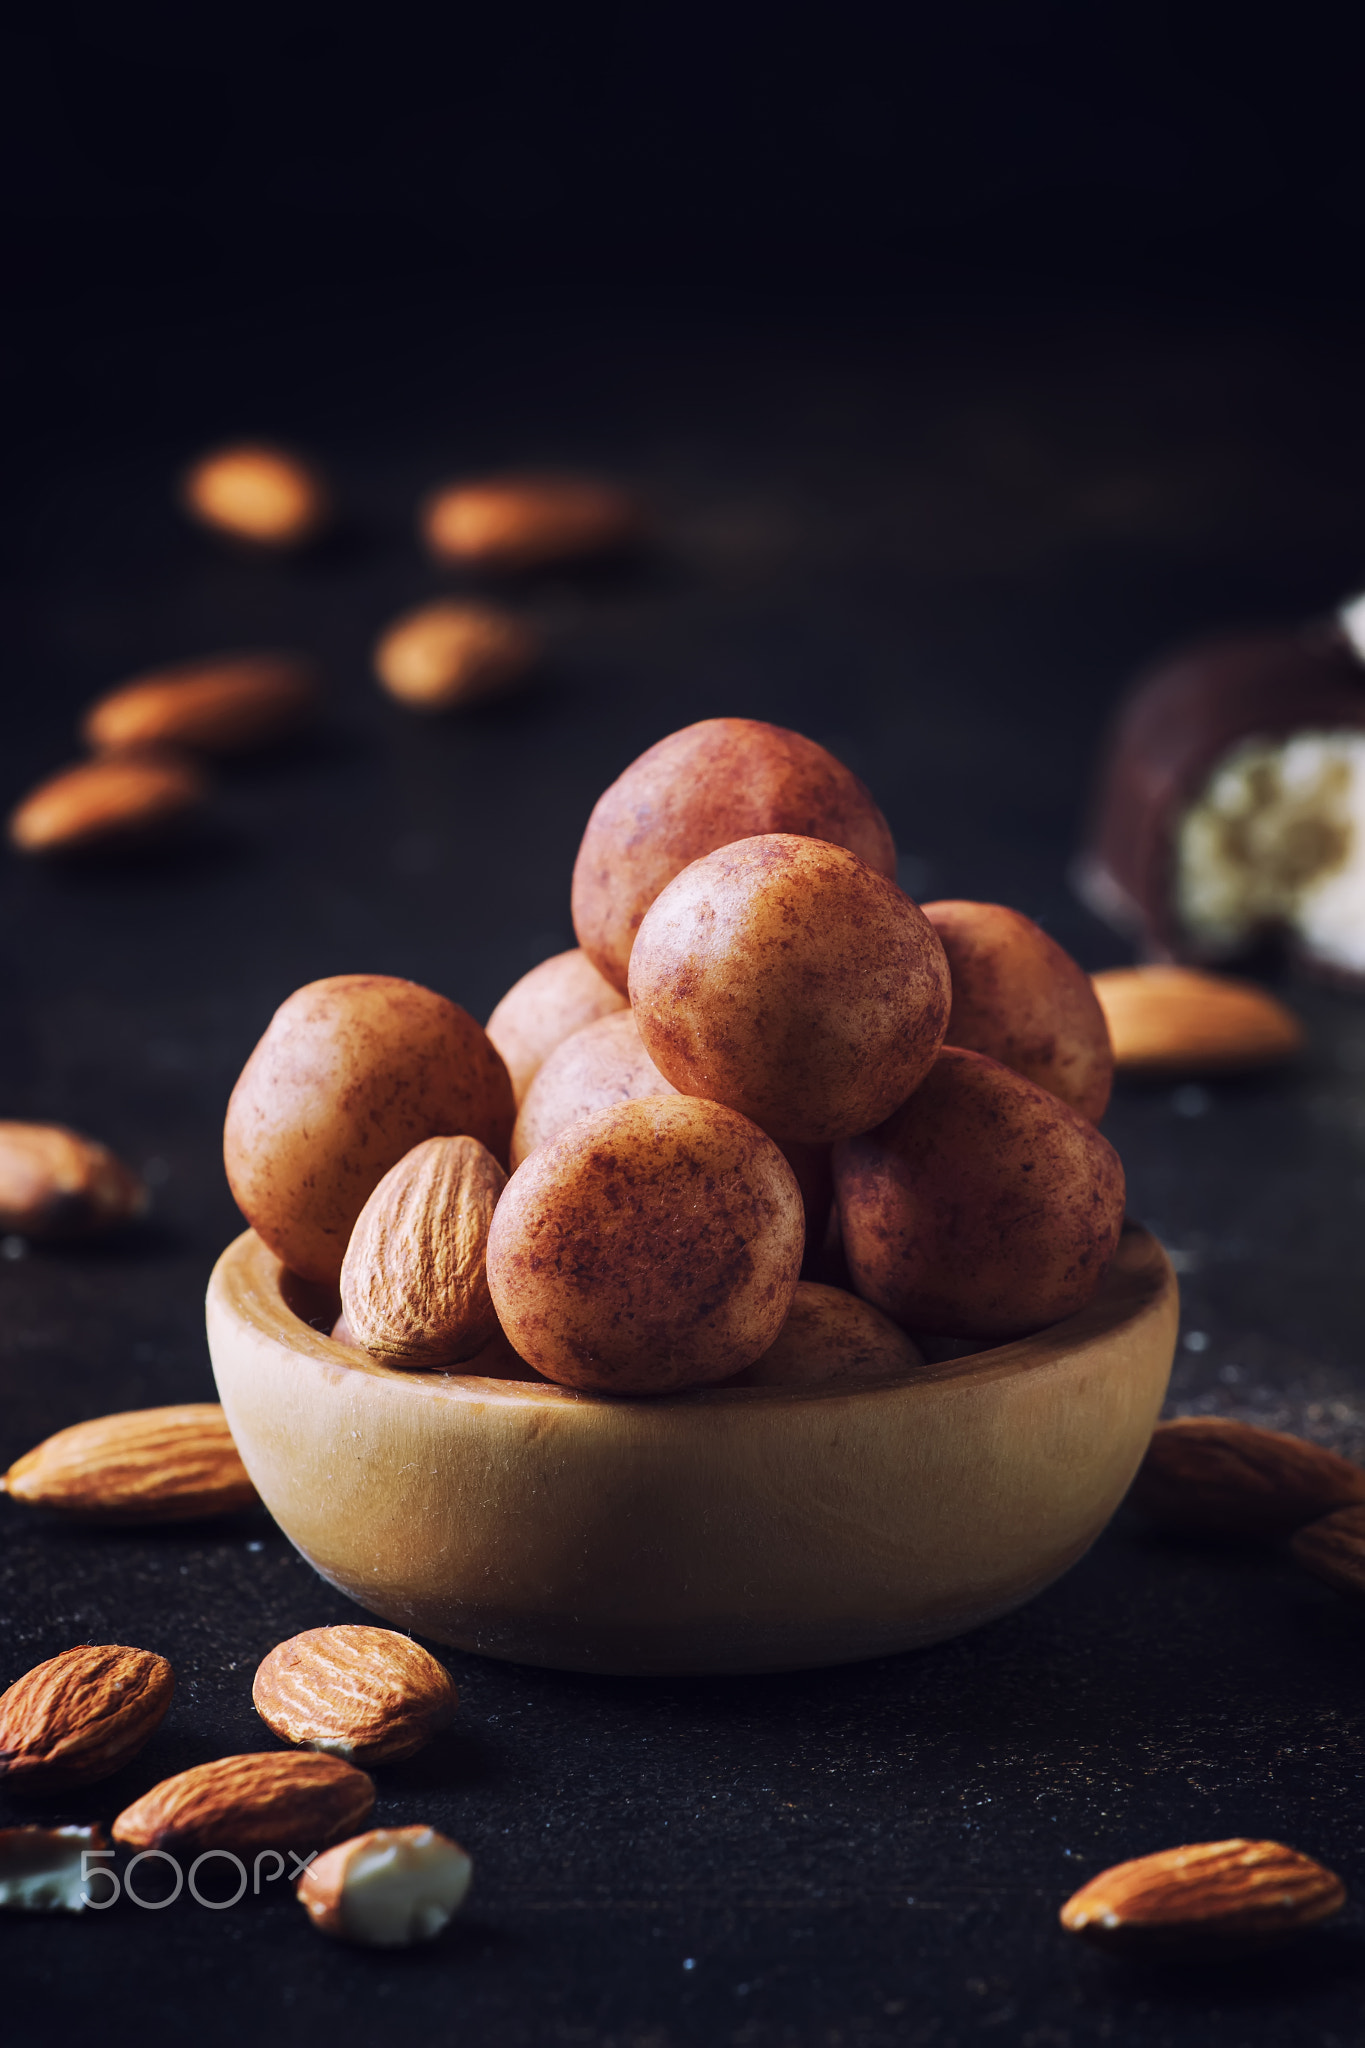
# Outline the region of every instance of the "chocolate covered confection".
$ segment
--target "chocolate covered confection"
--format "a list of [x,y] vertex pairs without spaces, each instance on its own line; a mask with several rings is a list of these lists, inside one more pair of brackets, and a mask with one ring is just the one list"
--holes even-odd
[[1353,613],[1348,607],[1338,624],[1221,639],[1187,650],[1138,680],[1119,713],[1100,776],[1087,846],[1075,867],[1075,885],[1092,910],[1137,941],[1148,958],[1220,962],[1243,954],[1272,934],[1287,936],[1300,956],[1325,970],[1365,977],[1365,668],[1352,638]]

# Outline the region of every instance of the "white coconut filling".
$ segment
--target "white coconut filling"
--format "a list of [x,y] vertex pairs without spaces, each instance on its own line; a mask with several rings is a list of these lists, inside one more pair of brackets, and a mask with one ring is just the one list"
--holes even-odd
[[73,1826],[54,1828],[35,1826],[0,1831],[0,1908],[25,1910],[79,1912],[85,1910],[87,1877],[83,1868],[83,1852],[104,1846],[104,1838],[98,1828]]
[[1239,743],[1218,762],[1202,794],[1181,822],[1176,851],[1176,906],[1182,926],[1204,954],[1214,957],[1233,955],[1263,932],[1287,929],[1296,934],[1308,956],[1350,971],[1365,972],[1365,731],[1303,732],[1277,744],[1254,739]]
[[1357,656],[1365,658],[1365,595],[1360,595],[1350,600],[1341,607],[1337,615],[1338,622]]
[[431,1829],[384,1840],[385,1831],[377,1831],[379,1839],[355,1853],[346,1866],[340,1903],[343,1931],[349,1939],[373,1945],[399,1946],[430,1939],[440,1933],[463,1902],[470,1885],[472,1861],[460,1847]]

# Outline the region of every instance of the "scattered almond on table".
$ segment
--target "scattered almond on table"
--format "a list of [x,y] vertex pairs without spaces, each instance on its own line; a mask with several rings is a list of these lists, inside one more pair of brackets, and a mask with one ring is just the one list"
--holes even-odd
[[87,712],[81,726],[82,739],[98,754],[115,754],[165,747],[212,755],[230,755],[273,744],[295,732],[316,706],[319,688],[312,664],[299,656],[272,653],[209,656],[138,676],[102,697]]
[[194,519],[228,536],[264,547],[292,548],[315,537],[329,521],[329,495],[318,471],[297,456],[264,444],[245,444],[217,450],[196,462],[183,479],[182,503]]
[[13,1910],[82,1912],[87,1909],[88,1855],[107,1849],[107,1839],[98,1826],[34,1826],[0,1829],[0,1908]]
[[472,1871],[471,1859],[460,1845],[425,1825],[390,1829],[376,1829],[336,1846],[315,1860],[299,1880],[296,1894],[317,1929],[331,1937],[383,1948],[405,1946],[435,1938],[449,1922],[468,1894]]
[[92,1784],[118,1770],[148,1742],[166,1715],[176,1686],[170,1662],[155,1653],[122,1645],[81,1645],[35,1666],[0,1696],[0,1785],[20,1793],[58,1791]]
[[1365,1470],[1330,1450],[1291,1435],[1220,1417],[1189,1417],[1158,1424],[1127,1501],[1154,1525],[1174,1533],[1256,1539],[1280,1539],[1338,1509],[1365,1501]]
[[1298,1932],[1331,1917],[1345,1904],[1346,1890],[1340,1878],[1310,1858],[1277,1842],[1236,1839],[1183,1846],[1119,1864],[1089,1881],[1061,1908],[1061,1926],[1097,1944],[1123,1953],[1140,1954],[1178,1945],[1193,1947],[1261,1941]]
[[250,1504],[258,1497],[233,1442],[222,1407],[205,1403],[131,1411],[94,1419],[60,1431],[12,1464],[0,1485],[15,1500],[93,1521],[148,1524],[186,1520],[231,1512]]
[[532,629],[505,612],[470,603],[440,602],[417,608],[395,621],[380,638],[374,653],[374,668],[386,692],[410,708],[426,712],[443,712],[504,694],[528,675],[541,658],[541,642]]
[[499,571],[524,571],[619,552],[640,538],[645,525],[641,508],[631,496],[615,486],[590,479],[545,476],[499,478],[455,484],[433,491],[420,510],[420,529],[430,551],[438,560],[455,565]]
[[1365,1598],[1365,1504],[1341,1509],[1299,1529],[1290,1541],[1291,1553],[1299,1564],[1342,1593]]
[[253,1686],[253,1703],[264,1722],[281,1740],[367,1766],[410,1756],[450,1722],[458,1708],[458,1693],[446,1669],[408,1636],[373,1626],[349,1624],[306,1631],[277,1646],[259,1665]]
[[1091,978],[1108,1023],[1116,1072],[1181,1075],[1260,1067],[1290,1060],[1303,1048],[1305,1033],[1299,1020],[1280,1000],[1253,984],[1174,965],[1148,965],[1100,972]]
[[0,1121],[0,1232],[13,1233],[38,1240],[83,1237],[116,1228],[143,1214],[149,1201],[145,1185],[105,1146],[63,1126]]
[[308,1851],[325,1847],[365,1824],[374,1805],[374,1785],[367,1775],[339,1759],[310,1752],[290,1751],[240,1754],[196,1766],[156,1785],[119,1815],[111,1829],[115,1840],[126,1847],[195,1853],[214,1848],[245,1852],[270,1849]]
[[32,856],[80,853],[149,841],[184,823],[204,802],[208,788],[202,771],[192,760],[168,752],[109,755],[62,770],[33,790],[9,815],[9,841],[18,852]]

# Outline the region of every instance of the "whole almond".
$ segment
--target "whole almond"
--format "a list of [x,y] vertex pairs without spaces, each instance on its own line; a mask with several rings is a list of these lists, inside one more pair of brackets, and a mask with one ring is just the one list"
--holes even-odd
[[37,1239],[55,1239],[90,1235],[122,1225],[145,1212],[148,1199],[146,1187],[106,1146],[62,1126],[0,1121],[0,1230]]
[[432,604],[406,614],[389,627],[376,646],[374,660],[377,675],[389,694],[415,710],[439,712],[499,695],[521,680],[540,658],[540,641],[531,629],[509,615],[485,606],[450,602]]
[[471,1860],[461,1846],[427,1826],[410,1826],[396,1829],[375,1829],[334,1847],[311,1863],[298,1882],[296,1895],[318,1930],[332,1937],[379,1947],[405,1946],[433,1938],[441,1932],[467,1896],[472,1872]]
[[1365,1598],[1365,1509],[1364,1505],[1341,1509],[1301,1528],[1291,1540],[1290,1549],[1296,1561],[1339,1591]]
[[1251,1538],[1280,1538],[1338,1508],[1365,1501],[1365,1470],[1331,1451],[1284,1433],[1218,1417],[1194,1417],[1158,1425],[1127,1500],[1155,1525],[1176,1533]]
[[311,665],[298,657],[266,653],[216,656],[139,676],[98,700],[85,715],[81,734],[89,746],[104,754],[168,747],[215,755],[229,755],[272,744],[296,730],[318,700],[316,679]]
[[323,528],[329,517],[328,493],[319,474],[299,457],[260,443],[220,449],[200,459],[187,474],[182,485],[182,502],[193,517],[224,534],[262,546],[290,547],[311,539]]
[[306,1851],[324,1848],[363,1825],[373,1808],[375,1788],[369,1776],[336,1758],[292,1751],[236,1755],[199,1765],[161,1782],[120,1814],[111,1828],[115,1840],[131,1848],[154,1848],[195,1853],[216,1847],[244,1853],[269,1849]]
[[53,1435],[14,1463],[4,1477],[3,1490],[16,1500],[92,1520],[145,1524],[185,1520],[235,1511],[255,1500],[255,1490],[234,1444],[222,1408],[216,1404],[189,1404],[115,1414],[78,1424]]
[[1274,997],[1257,986],[1177,966],[1152,965],[1104,971],[1091,978],[1108,1024],[1117,1071],[1173,1075],[1257,1067],[1291,1059],[1304,1044],[1304,1029],[1296,1016]]
[[558,477],[526,477],[473,481],[440,489],[429,497],[421,512],[421,526],[428,548],[441,561],[496,570],[522,570],[618,551],[638,537],[643,524],[639,505],[621,489],[595,480]]
[[116,1645],[85,1645],[67,1651],[33,1668],[0,1696],[0,1783],[10,1790],[44,1792],[88,1785],[112,1774],[140,1750],[159,1726],[170,1704],[176,1681],[168,1660],[145,1650]]
[[282,1740],[364,1765],[391,1761],[413,1754],[454,1717],[459,1695],[446,1669],[423,1648],[404,1635],[376,1627],[349,1624],[306,1631],[277,1646],[260,1664],[253,1685],[253,1703],[268,1727]]
[[1114,1866],[1087,1883],[1061,1908],[1062,1927],[1101,1945],[1134,1953],[1178,1943],[1224,1944],[1293,1934],[1338,1912],[1347,1895],[1340,1879],[1310,1858],[1276,1842],[1236,1839],[1174,1848]]
[[[90,1902],[88,1887],[95,1875],[85,1861],[89,1853],[107,1850],[107,1839],[98,1826],[22,1827],[0,1829],[0,1908],[43,1912],[60,1911],[81,1912]],[[103,1898],[95,1897],[97,1907]]]
[[191,761],[170,755],[127,755],[103,757],[65,770],[34,789],[9,816],[8,833],[11,844],[23,854],[38,855],[78,852],[154,837],[181,821],[204,801],[207,789],[201,772]]
[[485,1146],[469,1137],[433,1137],[412,1148],[379,1182],[358,1216],[343,1262],[340,1291],[343,1312],[354,1342],[375,1357],[404,1368],[440,1367],[471,1358],[497,1333],[498,1324],[487,1282],[486,1249],[492,1217],[507,1177]]

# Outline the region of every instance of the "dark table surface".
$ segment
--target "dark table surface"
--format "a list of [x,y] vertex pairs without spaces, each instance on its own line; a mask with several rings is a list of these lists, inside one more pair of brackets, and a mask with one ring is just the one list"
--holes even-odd
[[[330,681],[326,720],[306,744],[223,774],[203,833],[171,859],[74,871],[0,863],[0,1114],[66,1121],[108,1140],[154,1184],[152,1217],[119,1241],[74,1250],[0,1245],[0,1464],[84,1416],[213,1395],[200,1306],[214,1256],[241,1226],[222,1177],[218,1132],[231,1082],[278,1001],[309,978],[367,968],[428,982],[483,1016],[516,975],[571,940],[567,876],[596,793],[648,742],[717,712],[772,717],[822,739],[868,779],[892,822],[913,893],[997,897],[1036,915],[1091,968],[1125,957],[1065,886],[1089,762],[1114,695],[1136,662],[1192,631],[1319,612],[1365,578],[1365,431],[1354,330],[1249,317],[1046,317],[980,309],[938,317],[568,316],[532,306],[495,321],[417,289],[376,309],[35,336],[4,367],[28,423],[10,474],[14,572],[5,590],[5,801],[74,754],[73,719],[91,696],[149,663],[262,642],[315,650]],[[478,2043],[695,2044],[1354,2042],[1365,1988],[1362,1618],[1282,1559],[1158,1542],[1121,1517],[1084,1562],[1028,1608],[956,1643],[851,1668],[758,1679],[623,1681],[504,1666],[446,1652],[463,1700],[452,1734],[380,1777],[379,1821],[431,1820],[471,1849],[477,1886],[463,1918],[432,1948],[395,1956],[342,1949],[314,1936],[282,1885],[219,1914],[192,1903],[0,1923],[6,2021],[27,2039],[368,2040],[402,2027]],[[1106,1126],[1127,1162],[1133,1210],[1178,1254],[1186,1305],[1173,1408],[1241,1415],[1365,1453],[1358,1245],[1365,1216],[1365,1009],[1344,994],[1296,987],[1311,1046],[1295,1072],[1200,1087],[1121,1089]],[[165,1532],[85,1534],[0,1502],[0,1685],[75,1641],[132,1641],[168,1654],[181,1682],[163,1731],[123,1773],[51,1811],[105,1822],[149,1784],[194,1762],[264,1744],[249,1685],[264,1652],[297,1629],[356,1617],[260,1513]],[[516,701],[440,724],[414,719],[378,694],[367,667],[376,629],[440,584],[412,537],[419,492],[451,473],[579,464],[636,481],[658,508],[660,545],[634,570],[533,582],[515,596],[553,640],[545,678]],[[1341,1870],[1361,1902],[1300,1948],[1225,1972],[1132,1972],[1064,1938],[1056,1909],[1082,1879],[1124,1856],[1233,1833],[1283,1838]],[[297,563],[237,557],[181,524],[170,495],[176,468],[209,438],[251,430],[299,441],[332,467],[348,517],[331,543]]]

